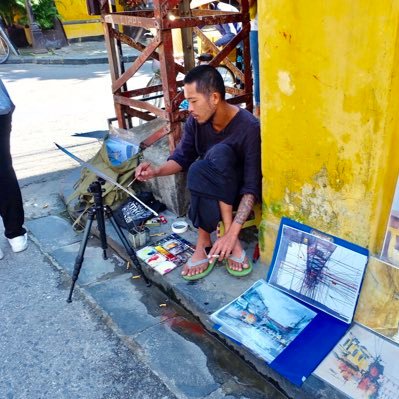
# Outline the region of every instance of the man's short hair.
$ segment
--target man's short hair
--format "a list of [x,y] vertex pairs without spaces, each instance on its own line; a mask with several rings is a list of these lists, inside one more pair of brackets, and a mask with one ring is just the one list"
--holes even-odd
[[216,92],[220,94],[222,100],[226,99],[225,98],[225,87],[223,79],[221,75],[216,68],[209,65],[200,65],[195,67],[188,72],[184,79],[184,84],[196,83],[196,90],[200,93],[209,96],[214,92]]

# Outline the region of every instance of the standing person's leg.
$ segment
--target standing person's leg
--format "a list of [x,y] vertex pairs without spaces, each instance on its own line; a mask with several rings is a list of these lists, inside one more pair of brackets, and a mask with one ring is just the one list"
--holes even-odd
[[258,31],[253,29],[250,33],[250,48],[252,65],[253,71],[254,91],[255,107],[254,111],[254,115],[258,117],[260,116],[260,99],[259,66],[259,60],[258,37]]
[[[17,252],[26,248],[26,238],[24,238],[26,231],[23,227],[24,219],[24,213],[21,193],[13,166],[10,150],[10,141],[12,114],[10,113],[6,115],[0,115],[0,216],[2,217],[5,230],[5,236],[9,239],[18,239],[10,242],[14,251]],[[13,243],[21,240],[25,241],[20,245],[14,246]]]

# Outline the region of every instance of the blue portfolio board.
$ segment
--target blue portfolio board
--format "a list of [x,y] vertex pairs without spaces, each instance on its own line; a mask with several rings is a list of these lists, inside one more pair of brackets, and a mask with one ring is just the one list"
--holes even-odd
[[215,323],[215,328],[265,361],[271,367],[295,384],[300,386],[345,334],[352,322],[358,299],[369,254],[366,249],[336,237],[323,233],[312,228],[283,217],[280,226],[270,269],[266,280],[259,280],[240,296],[210,316]]

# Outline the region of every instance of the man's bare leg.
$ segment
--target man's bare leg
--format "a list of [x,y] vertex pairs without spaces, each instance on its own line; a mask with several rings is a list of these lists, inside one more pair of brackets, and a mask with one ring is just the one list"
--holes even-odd
[[[200,260],[207,259],[204,249],[212,245],[210,235],[211,234],[200,228],[198,230],[198,237],[195,250],[193,255],[191,259],[193,263]],[[202,264],[194,267],[189,267],[185,264],[181,273],[184,276],[191,276],[202,273],[207,269],[208,265],[206,262]]]
[[[221,213],[221,217],[224,224],[225,230],[226,232],[231,227],[233,220],[233,207],[219,200],[219,205]],[[247,260],[246,258],[243,263],[238,263],[230,259],[227,259],[230,269],[237,271],[241,271],[249,267]],[[231,254],[236,257],[241,257],[243,249],[239,240],[237,239]]]

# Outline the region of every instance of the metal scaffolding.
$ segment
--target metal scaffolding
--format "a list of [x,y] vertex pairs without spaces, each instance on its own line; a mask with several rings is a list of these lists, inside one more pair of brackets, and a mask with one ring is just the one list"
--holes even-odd
[[[225,12],[213,10],[194,9],[190,10],[190,0],[153,0],[153,8],[149,8],[120,12],[103,13],[103,22],[108,53],[112,83],[112,91],[117,121],[120,128],[126,129],[132,126],[132,118],[137,117],[144,121],[160,118],[165,122],[141,142],[141,147],[146,148],[169,133],[169,147],[172,152],[181,136],[181,124],[187,116],[187,111],[178,107],[185,98],[182,88],[184,74],[195,65],[194,54],[193,36],[207,45],[215,55],[209,64],[213,66],[224,64],[231,69],[239,83],[238,87],[226,87],[230,103],[237,104],[245,103],[248,110],[252,111],[252,75],[250,65],[249,34],[250,28],[248,0],[242,0],[240,12]],[[241,23],[242,28],[226,46],[220,49],[204,34],[200,27],[228,23]],[[160,83],[128,91],[128,82],[149,59],[159,61]],[[124,33],[126,27],[135,27],[149,29],[154,32],[152,40],[145,45]],[[181,29],[184,59],[179,62],[175,60],[172,36],[172,29]],[[130,67],[125,70],[121,48],[123,43],[137,50],[141,53]],[[240,70],[230,59],[239,43],[242,49],[243,59],[243,66]],[[154,105],[149,99],[156,97],[160,91],[163,98],[162,106]]]

